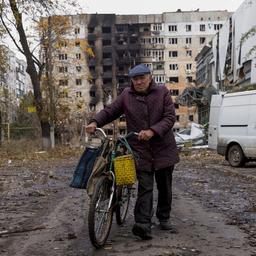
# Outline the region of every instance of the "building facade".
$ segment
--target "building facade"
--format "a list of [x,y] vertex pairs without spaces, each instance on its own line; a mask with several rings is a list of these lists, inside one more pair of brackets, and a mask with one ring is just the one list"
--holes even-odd
[[[200,12],[199,10],[186,12],[177,9],[177,12],[168,12],[160,14],[140,15],[91,14],[70,16],[73,31],[65,38],[69,43],[63,45],[72,45],[72,48],[62,47],[57,60],[59,68],[55,66],[55,77],[62,93],[60,93],[72,109],[73,113],[79,111],[75,106],[81,100],[80,109],[85,115],[90,116],[110,102],[130,83],[128,76],[129,69],[138,63],[143,63],[149,67],[156,83],[167,87],[170,91],[174,100],[181,94],[186,87],[194,86],[194,81],[196,77],[196,70],[195,57],[205,45],[211,41],[214,36],[229,17],[230,13],[226,11],[214,11]],[[197,108],[181,106],[175,103],[176,109],[177,121],[174,127],[175,131],[187,127],[191,121],[198,122]],[[93,50],[94,56],[87,56],[81,47],[82,41],[87,41],[89,46]],[[119,132],[123,133],[123,125],[119,126]],[[65,62],[67,67],[60,68]],[[125,124],[121,119],[120,124]]]
[[26,68],[26,62],[18,58],[14,52],[8,48],[9,47],[4,46],[6,55],[7,55],[6,59],[7,61],[6,66],[6,70],[0,77],[0,103],[1,123],[12,123],[15,119],[16,113],[16,109],[19,103],[19,98],[25,94],[32,89],[31,87],[31,83],[27,74],[25,70]]

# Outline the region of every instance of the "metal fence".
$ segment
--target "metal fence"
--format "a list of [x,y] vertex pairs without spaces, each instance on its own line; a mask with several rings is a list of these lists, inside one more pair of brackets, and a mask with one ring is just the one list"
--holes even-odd
[[32,139],[39,138],[40,136],[40,128],[36,127],[21,127],[13,126],[9,123],[5,123],[1,125],[0,126],[0,137],[1,141],[5,141],[5,140],[9,141],[11,140],[28,139]]

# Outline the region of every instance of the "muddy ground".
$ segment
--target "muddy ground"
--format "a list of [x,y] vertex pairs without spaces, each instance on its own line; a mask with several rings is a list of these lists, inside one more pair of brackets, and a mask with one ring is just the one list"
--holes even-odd
[[133,223],[133,209],[136,193],[134,192],[126,223],[120,227],[114,221],[107,244],[103,249],[97,250],[92,247],[88,238],[87,217],[89,200],[84,190],[73,189],[68,186],[80,153],[76,151],[53,152],[49,153],[41,152],[19,156],[1,152],[0,166],[0,256],[77,256],[94,255],[98,256],[109,255],[149,255],[194,256],[198,255],[207,256],[256,256],[256,163],[252,163],[243,168],[232,169],[224,159],[211,151],[205,150],[188,150],[181,153],[181,161],[176,167],[174,175],[174,189],[172,218],[173,224],[179,232],[175,234],[159,230],[157,220],[153,217],[153,239],[148,241],[141,241],[132,235],[131,230]]

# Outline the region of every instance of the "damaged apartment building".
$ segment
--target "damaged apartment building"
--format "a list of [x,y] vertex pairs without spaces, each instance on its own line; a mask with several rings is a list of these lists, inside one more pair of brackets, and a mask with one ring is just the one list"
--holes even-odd
[[[183,11],[179,9],[175,12],[168,12],[160,14],[138,15],[92,14],[86,14],[70,16],[73,31],[65,39],[73,42],[73,47],[65,48],[60,48],[58,63],[64,68],[54,69],[58,80],[62,98],[72,109],[72,113],[79,113],[88,118],[111,101],[126,87],[130,84],[128,73],[129,69],[137,64],[142,63],[150,67],[155,82],[169,89],[174,101],[188,87],[193,87],[196,76],[196,65],[195,58],[204,46],[209,43],[231,14],[226,11]],[[197,108],[193,106],[181,106],[175,103],[176,111],[176,121],[174,129],[176,131],[189,126],[190,122],[198,122]],[[93,51],[93,55],[89,56],[80,48],[81,41],[87,41],[88,45]],[[119,123],[119,133],[125,132],[125,120],[122,116]],[[69,58],[73,57],[74,61],[68,62]],[[71,69],[73,75],[68,75]],[[108,132],[111,134],[111,125]]]
[[180,101],[186,105],[196,104],[199,111],[199,123],[203,124],[208,122],[209,118],[209,112],[211,96],[219,91],[224,91],[245,90],[256,85],[256,21],[255,17],[256,9],[256,1],[245,0],[241,5],[225,23],[209,44],[205,45],[196,58],[197,64],[197,68],[196,81],[197,87],[191,90],[186,90],[180,97]]

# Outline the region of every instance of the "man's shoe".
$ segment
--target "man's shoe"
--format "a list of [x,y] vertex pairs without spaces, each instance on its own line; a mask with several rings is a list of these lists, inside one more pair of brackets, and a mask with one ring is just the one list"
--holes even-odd
[[167,220],[160,220],[160,229],[163,230],[167,230],[171,232],[172,233],[178,233],[178,232],[172,225],[170,220],[169,219]]
[[132,233],[136,236],[139,236],[141,239],[146,240],[152,239],[151,230],[151,226],[150,228],[149,224],[136,223],[136,225],[135,223],[132,229]]

